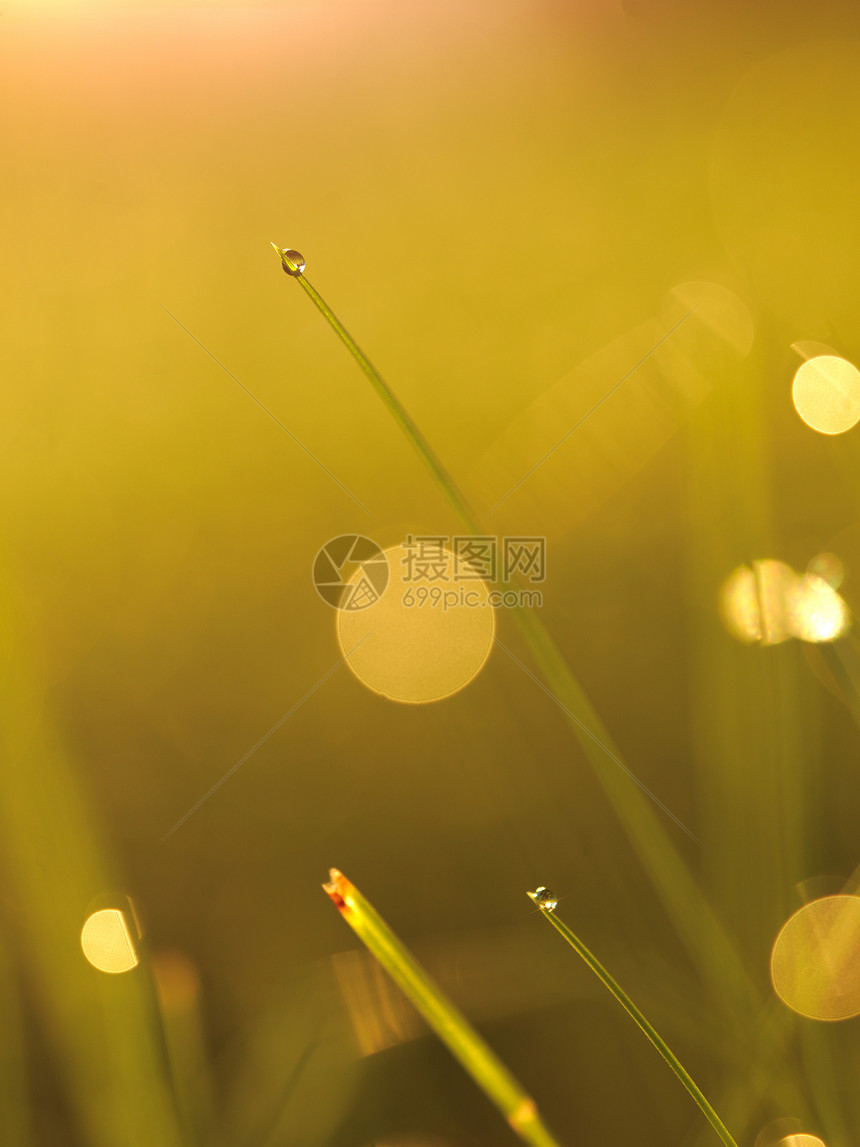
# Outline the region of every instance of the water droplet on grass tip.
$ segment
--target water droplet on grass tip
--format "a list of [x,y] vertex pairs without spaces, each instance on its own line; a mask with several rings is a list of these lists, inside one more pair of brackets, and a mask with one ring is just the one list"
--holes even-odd
[[553,911],[557,905],[558,901],[552,891],[544,886],[540,886],[534,892],[530,892],[529,895],[537,906],[542,909],[549,912]]
[[291,249],[283,249],[281,253],[282,255],[282,263],[285,273],[297,277],[302,274],[305,268],[305,261],[303,256],[298,251]]

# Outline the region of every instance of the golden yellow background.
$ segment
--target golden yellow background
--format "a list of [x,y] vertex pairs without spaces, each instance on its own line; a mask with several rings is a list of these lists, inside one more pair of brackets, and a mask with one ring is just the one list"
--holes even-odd
[[[717,1140],[652,1049],[533,911],[524,893],[541,883],[670,1041],[744,1144],[775,1144],[774,1120],[849,1147],[860,1124],[858,1019],[830,1026],[794,1017],[771,992],[768,956],[781,925],[810,896],[844,890],[860,860],[860,784],[853,634],[840,655],[796,641],[770,648],[737,644],[719,622],[718,588],[737,565],[774,557],[800,570],[824,549],[841,557],[848,606],[860,604],[858,435],[816,436],[790,406],[797,340],[816,340],[860,363],[860,10],[853,4],[523,0],[119,4],[7,0],[0,15],[2,314],[3,779],[0,794],[0,1114],[10,1147],[176,1143],[314,1147],[469,1147],[516,1142],[513,1133],[363,957],[319,886],[334,863],[360,886],[523,1080],[564,1144],[706,1145]],[[410,532],[455,534],[458,522],[387,411],[272,251],[270,241],[302,251],[310,278],[368,353],[483,514],[683,315],[684,283],[716,284],[739,301],[719,348],[694,318],[605,404],[489,519],[493,531],[547,536],[543,618],[634,772],[697,837],[662,823],[735,943],[764,1011],[730,1006],[690,959],[558,707],[500,647],[462,693],[431,705],[399,705],[368,690],[342,664],[172,836],[174,824],[339,662],[333,612],[317,598],[309,573],[318,548],[337,534],[363,533],[390,547]],[[183,1097],[180,1133],[158,1123],[172,1104],[136,1033],[158,1028],[151,995],[120,996],[137,972],[103,978],[82,960],[83,920],[130,894],[158,977]],[[534,671],[510,618],[499,610],[499,639]]]

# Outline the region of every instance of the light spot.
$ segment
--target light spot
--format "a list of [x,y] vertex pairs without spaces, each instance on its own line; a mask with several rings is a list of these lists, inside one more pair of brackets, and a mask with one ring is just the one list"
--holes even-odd
[[[783,562],[769,559],[755,562],[752,569],[746,566],[738,567],[724,583],[719,592],[719,611],[725,627],[738,639],[746,643],[760,642],[766,645],[775,645],[794,637],[807,642],[819,643],[835,640],[846,632],[850,624],[850,611],[842,598],[824,577],[811,573],[798,574]],[[839,573],[834,566],[827,571],[834,577]],[[819,555],[818,562],[833,555]]]
[[800,366],[795,375],[792,387],[792,395],[795,408],[802,420],[813,429],[826,435],[836,435],[849,431],[860,419],[860,373],[855,366],[843,358],[832,355],[821,355],[810,359]]
[[537,1109],[533,1100],[526,1098],[520,1104],[508,1117],[508,1121],[513,1128],[518,1131],[536,1120],[537,1116]]
[[481,670],[492,649],[495,631],[495,610],[489,603],[489,586],[481,579],[454,581],[454,555],[442,546],[424,568],[416,567],[410,547],[399,545],[385,551],[391,571],[391,580],[385,594],[370,607],[357,612],[339,611],[336,620],[338,640],[350,669],[368,688],[392,700],[408,703],[425,703],[452,696],[471,682]]
[[807,569],[808,573],[823,579],[827,584],[835,590],[839,588],[844,579],[844,569],[843,564],[839,557],[832,553],[825,552],[817,555],[809,562]]
[[860,1015],[860,897],[849,895],[833,895],[814,900],[797,911],[782,928],[774,944],[771,957],[771,976],[774,990],[786,1005],[803,1016],[822,1021],[837,1021]]
[[804,1133],[794,1134],[779,1140],[778,1147],[827,1147],[823,1140],[816,1136]]
[[788,629],[792,635],[802,640],[815,643],[832,641],[844,634],[850,623],[849,612],[845,603],[838,593],[822,577],[811,574],[797,576],[787,591],[786,600],[786,615]]
[[86,919],[81,932],[81,945],[85,956],[92,966],[103,972],[115,974],[129,971],[138,965],[139,961],[134,940],[125,915],[120,909],[108,908],[94,912]]
[[727,579],[720,591],[719,598],[720,613],[727,629],[740,640],[749,643],[760,641],[768,646],[780,643],[791,637],[786,614],[786,594],[796,576],[789,566],[782,562],[768,559],[753,563],[753,570],[746,566],[738,567]]

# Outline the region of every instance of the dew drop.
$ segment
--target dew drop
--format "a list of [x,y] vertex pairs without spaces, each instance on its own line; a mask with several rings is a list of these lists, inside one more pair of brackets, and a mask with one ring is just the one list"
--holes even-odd
[[305,268],[305,261],[303,256],[298,251],[291,249],[283,249],[281,253],[283,270],[288,274],[294,277],[300,276],[303,272]]
[[540,886],[533,892],[528,893],[538,907],[551,913],[557,905],[558,901],[552,891],[544,886]]

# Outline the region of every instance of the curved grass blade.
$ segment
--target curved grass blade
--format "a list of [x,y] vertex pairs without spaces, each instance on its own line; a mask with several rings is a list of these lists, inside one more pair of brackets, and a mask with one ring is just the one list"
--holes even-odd
[[557,1147],[557,1142],[542,1122],[534,1102],[456,1007],[443,993],[354,885],[334,867],[330,872],[330,882],[323,887],[346,921],[385,970],[405,993],[418,1011],[485,1093],[501,1111],[514,1131],[533,1147]]
[[739,1147],[701,1090],[669,1047],[653,1026],[592,952],[554,912],[556,900],[550,898],[546,889],[542,888],[528,894],[544,915],[577,953],[626,1011],[664,1059],[693,1099],[726,1147]]
[[[743,1012],[760,1006],[760,998],[735,948],[658,817],[650,797],[634,783],[622,757],[561,652],[534,610],[520,605],[511,611],[553,699],[559,704],[629,838],[677,932],[695,962],[724,1000],[732,1000]],[[486,533],[469,503],[424,436],[382,376],[304,274],[305,261],[297,251],[282,249],[272,243],[286,273],[296,280],[338,336],[441,487],[466,530],[477,537]]]

